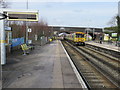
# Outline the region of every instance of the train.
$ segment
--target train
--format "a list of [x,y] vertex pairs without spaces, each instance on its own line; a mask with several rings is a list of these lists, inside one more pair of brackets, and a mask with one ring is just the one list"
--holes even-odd
[[86,41],[85,37],[85,33],[83,32],[73,32],[75,33],[67,34],[65,35],[64,39],[72,42],[76,45],[80,45],[85,46],[85,41]]

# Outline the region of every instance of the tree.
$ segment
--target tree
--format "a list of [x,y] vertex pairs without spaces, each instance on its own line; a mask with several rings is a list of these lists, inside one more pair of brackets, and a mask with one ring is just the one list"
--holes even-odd
[[[35,35],[39,36],[38,37],[39,42],[41,39],[41,37],[44,37],[42,36],[47,37],[51,37],[52,33],[52,31],[49,27],[46,21],[41,19],[39,22],[29,22],[28,24],[28,28],[31,28],[32,30],[32,32],[28,32],[28,38],[34,42],[36,42],[35,39]],[[9,21],[9,26],[12,27],[12,36],[13,38],[17,38],[24,37],[25,39],[26,35],[26,26],[25,22],[19,21]]]
[[117,32],[118,31],[118,27],[117,26],[111,27],[113,26],[109,27],[105,27],[104,29],[106,30],[110,30],[110,32]]
[[103,29],[107,30],[114,30],[114,32],[118,33],[118,39],[120,36],[120,17],[117,15],[115,16],[107,23],[111,25],[111,27],[107,27]]
[[118,20],[117,16],[119,15],[116,15],[113,17],[112,18],[107,24],[111,26],[110,27],[106,27],[103,29],[112,31],[117,32],[118,31],[118,27],[117,18]]
[[107,24],[112,26],[110,27],[114,27],[117,26],[117,18],[115,18],[119,15],[116,15],[113,17],[112,18]]
[[116,17],[117,21],[117,25],[118,29],[117,28],[118,37],[119,39],[120,35],[120,17],[118,16]]
[[118,29],[118,21],[117,23],[118,19],[118,15],[116,15],[113,17],[112,18],[107,24],[111,26],[109,27],[105,27],[104,29],[110,30],[114,30],[116,33]]
[[0,8],[8,8],[9,7],[9,3],[7,2],[5,1],[7,0],[0,0]]

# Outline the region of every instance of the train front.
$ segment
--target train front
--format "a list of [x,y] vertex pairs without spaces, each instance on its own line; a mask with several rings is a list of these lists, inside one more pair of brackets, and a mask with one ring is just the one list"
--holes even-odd
[[74,43],[77,45],[81,45],[85,46],[85,36],[84,38],[85,33],[81,32],[76,32],[74,38]]

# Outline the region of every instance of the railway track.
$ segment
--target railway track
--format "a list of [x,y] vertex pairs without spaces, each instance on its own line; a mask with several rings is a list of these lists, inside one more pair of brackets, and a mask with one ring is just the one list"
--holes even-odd
[[102,54],[100,54],[100,53],[86,47],[78,46],[74,46],[68,42],[64,41],[62,42],[67,51],[74,63],[80,73],[80,75],[81,75],[88,86],[90,88],[112,88],[116,90],[116,88],[119,88],[119,81],[120,81],[118,77],[119,75],[119,64],[118,60],[112,59]]
[[112,81],[110,82],[112,82],[117,86],[119,87],[120,79],[120,78],[118,78],[120,74],[120,68],[119,64],[120,66],[120,61],[119,61],[114,58],[108,58],[110,57],[103,55],[105,54],[101,54],[101,53],[91,49],[84,47],[77,47],[94,58],[96,59],[94,61],[93,59],[89,61],[96,66],[99,70],[100,71],[106,76],[107,76],[108,79]]

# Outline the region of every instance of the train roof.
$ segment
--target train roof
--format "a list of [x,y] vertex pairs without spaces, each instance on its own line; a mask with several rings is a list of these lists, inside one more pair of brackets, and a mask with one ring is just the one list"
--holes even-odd
[[75,34],[86,34],[83,32],[75,32]]

